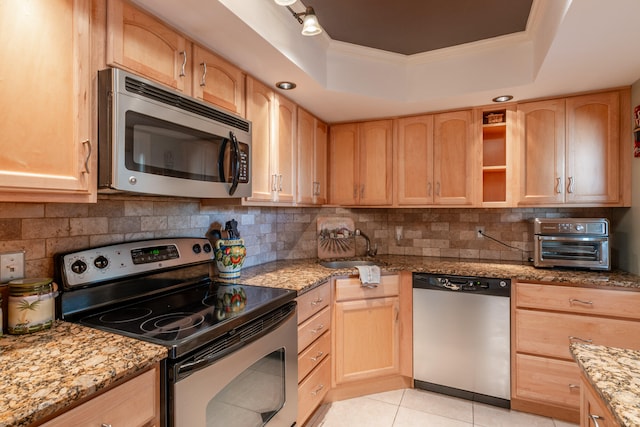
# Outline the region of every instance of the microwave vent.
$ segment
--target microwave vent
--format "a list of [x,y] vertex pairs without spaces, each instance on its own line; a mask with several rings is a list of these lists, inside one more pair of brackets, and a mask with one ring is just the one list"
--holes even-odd
[[191,112],[195,114],[215,120],[248,133],[250,129],[250,123],[242,119],[207,106],[176,94],[127,76],[125,79],[125,86],[126,90],[168,105],[174,106],[183,110]]

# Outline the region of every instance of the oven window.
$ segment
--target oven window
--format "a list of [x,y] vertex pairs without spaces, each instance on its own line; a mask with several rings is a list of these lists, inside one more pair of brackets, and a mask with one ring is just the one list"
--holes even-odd
[[125,143],[125,163],[128,170],[194,180],[220,182],[218,166],[219,151],[224,137],[203,132],[131,111],[126,111]]
[[544,260],[574,260],[595,261],[599,261],[600,257],[599,253],[601,244],[600,242],[586,241],[541,241],[541,258]]
[[212,399],[208,403],[206,410],[206,427],[223,426],[238,426],[255,427],[264,426],[283,406],[285,402],[285,349],[281,348],[265,356],[242,372]]

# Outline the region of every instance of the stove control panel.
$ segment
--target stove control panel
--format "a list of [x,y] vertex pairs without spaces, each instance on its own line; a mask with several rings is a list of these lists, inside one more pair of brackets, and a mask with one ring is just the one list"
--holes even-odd
[[209,240],[202,238],[176,238],[172,239],[160,239],[123,243],[93,248],[66,254],[59,257],[63,286],[67,289],[84,286],[98,282],[117,279],[129,276],[193,264],[211,262],[213,255],[213,250]]

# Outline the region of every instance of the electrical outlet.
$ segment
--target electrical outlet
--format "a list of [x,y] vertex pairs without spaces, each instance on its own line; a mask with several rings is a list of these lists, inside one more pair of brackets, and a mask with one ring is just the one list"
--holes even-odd
[[485,233],[485,227],[483,226],[476,226],[475,228],[476,234],[476,238],[478,239],[482,239],[484,238],[483,234]]
[[0,253],[0,283],[5,283],[10,281],[24,278],[25,265],[24,256],[24,251],[20,252]]

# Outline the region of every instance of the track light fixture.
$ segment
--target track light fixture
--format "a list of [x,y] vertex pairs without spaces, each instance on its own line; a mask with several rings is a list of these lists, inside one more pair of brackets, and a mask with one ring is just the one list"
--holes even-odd
[[277,4],[285,6],[292,14],[299,23],[303,25],[302,31],[302,35],[308,36],[312,36],[320,34],[323,30],[319,23],[313,7],[307,5],[305,12],[300,13],[296,13],[288,4],[292,4],[296,1],[291,2],[290,0],[275,0]]

